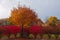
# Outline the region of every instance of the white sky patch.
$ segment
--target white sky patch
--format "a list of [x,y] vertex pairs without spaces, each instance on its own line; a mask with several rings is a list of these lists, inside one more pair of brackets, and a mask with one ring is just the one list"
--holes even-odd
[[1,4],[3,5],[4,4],[8,1],[5,0],[2,0],[0,3]]
[[2,7],[2,5],[0,5],[0,19],[5,18],[6,18],[10,15],[9,14],[8,10]]
[[2,0],[1,4],[2,2],[2,4],[6,3],[6,0]]

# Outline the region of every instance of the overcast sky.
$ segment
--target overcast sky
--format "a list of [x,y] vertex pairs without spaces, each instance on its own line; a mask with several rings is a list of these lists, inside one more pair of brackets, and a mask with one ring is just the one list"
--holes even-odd
[[55,16],[60,19],[60,0],[4,0],[0,0],[0,20],[2,18],[6,18],[10,16],[11,9],[14,7],[18,7],[17,6],[19,2],[20,1],[20,4],[23,5],[24,5],[31,8],[32,9],[37,12],[39,18],[43,20],[44,21],[45,21],[47,17],[51,16]]

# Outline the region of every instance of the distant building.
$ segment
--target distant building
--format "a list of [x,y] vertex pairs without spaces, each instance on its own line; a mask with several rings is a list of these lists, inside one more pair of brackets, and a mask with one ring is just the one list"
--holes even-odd
[[0,19],[0,26],[6,25],[6,20],[9,18],[3,18],[5,19]]
[[60,25],[60,20],[57,21],[58,25]]

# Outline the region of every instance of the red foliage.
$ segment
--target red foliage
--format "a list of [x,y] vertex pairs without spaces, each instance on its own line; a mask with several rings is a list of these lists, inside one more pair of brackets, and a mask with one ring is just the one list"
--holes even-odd
[[48,33],[49,35],[50,31],[51,33],[52,27],[43,27],[43,29],[44,33]]
[[60,31],[60,25],[59,25],[57,27]]
[[0,27],[0,31],[4,29],[1,25]]
[[6,34],[4,35],[8,34],[6,32],[6,28],[5,30],[4,26],[0,26],[0,33],[1,35]]
[[60,25],[57,25],[57,27],[60,34]]
[[21,28],[17,26],[13,25],[9,26],[4,26],[4,28],[5,28],[7,33],[11,34],[14,33],[12,34],[17,33],[21,32]]
[[60,29],[60,28],[51,26],[47,26],[49,27],[44,27],[43,29],[44,33],[45,33],[52,34],[50,33],[54,34],[58,34]]
[[31,26],[29,30],[30,33],[35,34],[43,34],[43,30],[41,26],[33,25],[35,26]]
[[0,28],[0,34],[2,34],[5,30],[1,25]]

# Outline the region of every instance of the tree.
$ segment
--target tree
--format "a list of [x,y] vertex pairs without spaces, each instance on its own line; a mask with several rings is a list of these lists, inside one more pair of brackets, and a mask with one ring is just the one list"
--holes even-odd
[[48,24],[50,26],[56,26],[57,24],[57,19],[58,21],[57,17],[53,16],[52,16],[48,18],[46,22],[46,24]]
[[28,26],[36,24],[38,18],[37,17],[36,13],[32,10],[30,8],[24,7],[17,7],[19,8],[14,8],[11,12],[11,14],[10,19],[13,24],[21,27],[22,29],[22,35],[23,37],[23,32],[24,32],[23,28],[27,28]]
[[22,26],[26,26],[31,24],[31,22],[33,26],[34,22],[35,24],[37,20],[37,16],[35,12],[29,8],[25,7],[17,7],[19,8],[14,8],[11,12],[10,20],[11,20],[14,25],[18,25],[22,27]]

